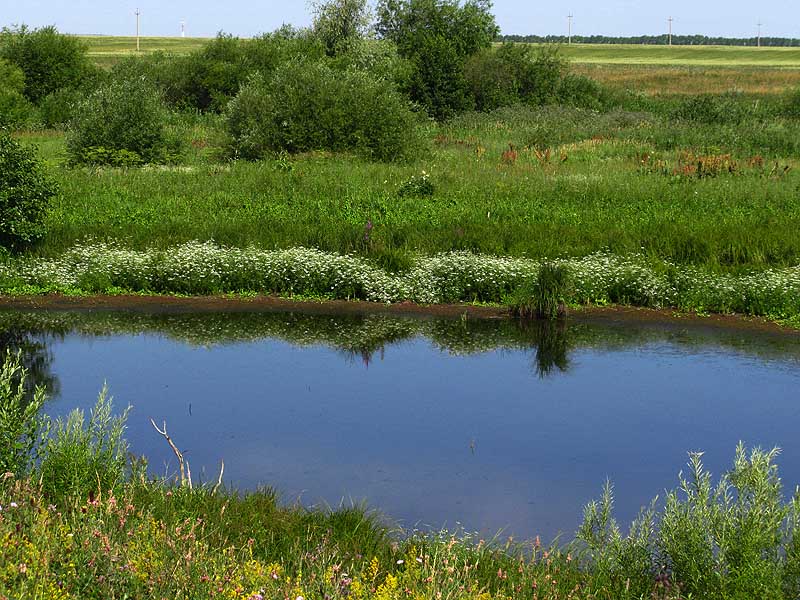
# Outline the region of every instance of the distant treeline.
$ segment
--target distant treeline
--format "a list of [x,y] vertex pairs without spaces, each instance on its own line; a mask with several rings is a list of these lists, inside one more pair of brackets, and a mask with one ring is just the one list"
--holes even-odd
[[[597,44],[634,44],[665,45],[669,43],[668,34],[654,36],[612,37],[599,35],[587,36],[572,36],[572,43]],[[759,43],[757,37],[747,38],[712,37],[700,35],[672,35],[672,45],[715,45],[738,46],[755,46]],[[497,41],[510,42],[543,43],[567,43],[567,36],[550,35],[546,36],[530,35],[500,35]],[[800,47],[800,39],[793,38],[761,37],[761,46],[778,47]]]

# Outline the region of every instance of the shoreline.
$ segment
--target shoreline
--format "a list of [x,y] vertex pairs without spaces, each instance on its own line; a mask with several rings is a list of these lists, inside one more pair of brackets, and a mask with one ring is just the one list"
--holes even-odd
[[[508,307],[460,303],[427,305],[405,302],[389,304],[359,300],[325,300],[293,299],[270,295],[259,295],[248,297],[225,295],[194,296],[150,295],[101,295],[73,296],[58,294],[41,295],[0,296],[0,310],[59,311],[101,311],[167,314],[227,312],[240,313],[257,313],[302,312],[310,314],[336,314],[356,316],[377,314],[404,317],[490,320],[511,318]],[[669,309],[657,309],[620,305],[604,306],[584,306],[571,310],[567,320],[580,323],[614,325],[634,324],[667,327],[688,327],[694,329],[737,331],[800,339],[800,329],[785,326],[765,318],[735,314],[700,314]]]

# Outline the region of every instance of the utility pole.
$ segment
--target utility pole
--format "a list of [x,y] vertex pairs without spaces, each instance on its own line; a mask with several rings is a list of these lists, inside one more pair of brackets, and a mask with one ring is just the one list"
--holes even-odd
[[568,16],[568,45],[571,45],[572,31],[572,25],[573,15],[570,13]]
[[670,16],[668,20],[669,28],[668,42],[669,46],[672,46],[672,27],[673,21],[674,19]]
[[757,47],[761,48],[761,29],[763,24],[759,20],[758,27]]
[[140,33],[140,11],[138,7],[135,12],[136,18],[136,50],[138,54],[140,51],[140,39],[139,41]]

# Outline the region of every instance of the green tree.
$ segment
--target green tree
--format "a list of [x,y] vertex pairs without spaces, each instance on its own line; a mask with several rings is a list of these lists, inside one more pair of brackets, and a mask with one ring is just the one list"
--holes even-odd
[[32,104],[23,96],[25,81],[23,72],[15,65],[3,59],[0,59],[0,127],[9,127],[22,123],[30,117],[33,110]]
[[415,68],[409,81],[408,92],[413,100],[423,105],[434,118],[445,120],[457,112],[471,108],[472,102],[464,72],[465,63],[470,56],[483,49],[489,47],[499,31],[491,11],[492,4],[490,0],[467,0],[462,4],[460,0],[378,0],[376,32],[382,37],[392,40],[397,44],[400,55],[409,59]]
[[0,244],[6,247],[14,248],[37,241],[45,233],[44,220],[49,202],[56,192],[56,186],[47,175],[33,150],[24,147],[5,133],[0,133]]
[[23,71],[25,78],[24,95],[32,102],[36,103],[49,94],[61,88],[79,86],[84,78],[93,71],[87,55],[88,46],[77,37],[61,34],[52,26],[31,30],[26,25],[14,29],[4,28],[0,34],[0,56],[15,64]]
[[349,51],[353,44],[364,38],[368,31],[372,16],[366,0],[315,0],[311,3],[313,15],[313,31],[322,41],[329,56],[334,56]]

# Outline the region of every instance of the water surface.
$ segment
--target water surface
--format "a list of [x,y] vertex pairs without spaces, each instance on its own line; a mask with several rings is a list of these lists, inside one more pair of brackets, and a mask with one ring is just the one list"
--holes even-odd
[[127,434],[133,452],[147,456],[154,474],[175,474],[176,461],[148,421],[167,422],[170,434],[186,453],[196,479],[215,480],[220,459],[225,459],[225,482],[241,488],[273,485],[285,499],[311,505],[365,502],[406,527],[463,527],[489,534],[502,530],[518,537],[573,535],[585,503],[598,495],[607,477],[615,484],[618,518],[625,524],[654,496],[674,487],[689,450],[704,450],[707,467],[718,474],[729,466],[737,442],[784,449],[778,464],[787,489],[800,483],[800,446],[796,440],[800,415],[800,344],[797,339],[669,326],[534,325],[525,329],[506,321],[474,322],[378,316],[354,317],[289,314],[234,314],[160,315],[109,313],[0,313],[6,345],[23,346],[39,380],[47,381],[55,396],[47,411],[61,415],[76,407],[90,408],[105,381],[119,409],[132,404]]

